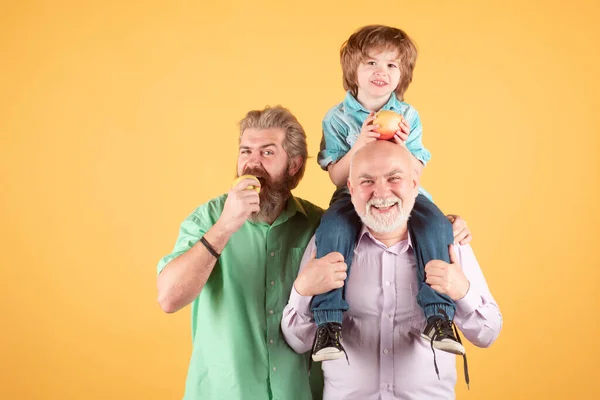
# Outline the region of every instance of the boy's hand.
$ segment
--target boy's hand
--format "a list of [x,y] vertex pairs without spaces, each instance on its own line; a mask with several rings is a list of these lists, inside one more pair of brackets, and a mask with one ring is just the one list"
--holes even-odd
[[374,130],[380,127],[371,123],[375,120],[375,113],[371,112],[365,120],[362,126],[360,134],[357,140],[354,145],[357,149],[357,150],[369,143],[375,141],[381,135]]
[[403,118],[396,133],[394,137],[394,141],[398,144],[405,145],[406,142],[410,133],[410,129],[406,122],[407,121]]

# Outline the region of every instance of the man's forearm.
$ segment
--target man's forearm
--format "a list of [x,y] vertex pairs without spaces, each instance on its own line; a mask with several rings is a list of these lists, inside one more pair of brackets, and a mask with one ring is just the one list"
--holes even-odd
[[455,322],[466,338],[472,343],[480,347],[488,347],[497,339],[502,327],[502,315],[498,305],[491,293],[471,247],[468,245],[456,247],[458,259],[465,276],[469,282],[469,289],[464,297],[455,301],[456,307]]
[[[199,240],[195,245],[186,252],[168,263],[158,276],[157,280],[158,292],[158,301],[162,309],[168,313],[173,313],[191,303],[200,293],[207,281],[216,263],[216,259]],[[203,235],[216,252],[220,254],[232,235],[221,227],[218,222]]]

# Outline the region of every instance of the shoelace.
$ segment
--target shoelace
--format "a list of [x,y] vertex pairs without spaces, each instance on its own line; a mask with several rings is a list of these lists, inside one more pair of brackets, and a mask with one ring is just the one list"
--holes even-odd
[[[330,324],[326,324],[324,329],[318,328],[319,334],[315,335],[312,347],[314,349],[317,340],[322,348],[324,343],[326,343],[328,339],[336,343],[343,352],[349,366],[349,361],[347,353],[341,343],[341,326],[337,325]],[[309,365],[309,375],[312,368],[313,359],[311,355]]]
[[[448,330],[453,331],[458,342],[462,345],[462,342],[458,331],[455,324],[449,320],[448,316],[443,309],[437,309],[445,318],[444,320],[440,320],[436,321],[435,327],[435,331],[430,341],[431,347],[434,357],[434,365],[436,373],[439,379],[440,379],[438,366],[437,365],[435,350],[433,346],[433,342],[439,337],[443,337],[448,336],[445,332]],[[463,354],[464,366],[464,370],[465,380],[468,388],[470,391],[470,380],[468,372],[468,365],[466,355],[467,353]]]
[[325,327],[325,333],[319,337],[319,341],[321,345],[327,343],[327,339],[337,344],[339,347],[344,353],[347,360],[349,366],[349,361],[348,356],[341,342],[341,337],[342,327],[339,325],[327,324]]

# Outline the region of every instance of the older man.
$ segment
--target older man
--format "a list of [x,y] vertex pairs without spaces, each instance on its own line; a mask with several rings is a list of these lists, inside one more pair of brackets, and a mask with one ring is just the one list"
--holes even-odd
[[[286,343],[280,333],[280,322],[283,309],[297,273],[302,255],[311,236],[318,225],[322,212],[320,208],[291,194],[304,173],[307,151],[305,132],[294,116],[285,108],[275,107],[249,112],[241,122],[237,175],[252,174],[260,180],[260,194],[246,188],[257,183],[251,179],[243,179],[225,195],[220,196],[197,208],[181,225],[179,235],[172,253],[163,258],[158,265],[158,301],[165,312],[172,313],[191,303],[193,350],[189,366],[184,400],[209,399],[287,399],[311,400],[309,383],[307,357],[296,354]],[[322,388],[322,380],[316,388],[317,394]]]
[[[401,145],[377,140],[357,152],[352,162],[348,184],[354,206],[364,225],[357,244],[350,277],[346,283],[345,297],[351,308],[344,316],[342,341],[349,359],[339,359],[322,364],[325,377],[324,399],[453,399],[456,380],[455,356],[443,352],[438,353],[435,370],[431,355],[431,343],[420,336],[426,320],[416,301],[418,282],[425,277],[417,277],[413,250],[407,228],[407,222],[418,192],[418,178],[413,168],[410,153]],[[470,246],[449,246],[451,264],[436,259],[426,265],[426,283],[439,292],[447,295],[456,302],[457,309],[454,321],[468,340],[480,347],[489,346],[499,334],[502,323],[500,311],[488,287]],[[309,308],[313,296],[344,285],[347,268],[340,253],[331,253],[316,260],[314,237],[307,248],[282,320],[282,330],[286,340],[299,353],[310,351],[316,328]]]

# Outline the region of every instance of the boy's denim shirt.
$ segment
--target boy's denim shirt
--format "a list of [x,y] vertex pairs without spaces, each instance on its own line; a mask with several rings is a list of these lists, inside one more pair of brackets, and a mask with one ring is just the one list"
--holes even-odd
[[[355,98],[348,90],[343,102],[336,105],[328,111],[322,123],[323,134],[317,161],[323,170],[327,170],[328,165],[341,159],[351,148],[359,137],[362,125],[369,113]],[[422,127],[418,111],[407,103],[399,101],[393,92],[389,100],[381,109],[386,110],[391,110],[404,116],[410,128],[410,132],[406,144],[408,150],[426,166],[432,155],[424,146],[422,142]],[[431,196],[420,187],[419,191],[431,200]]]

